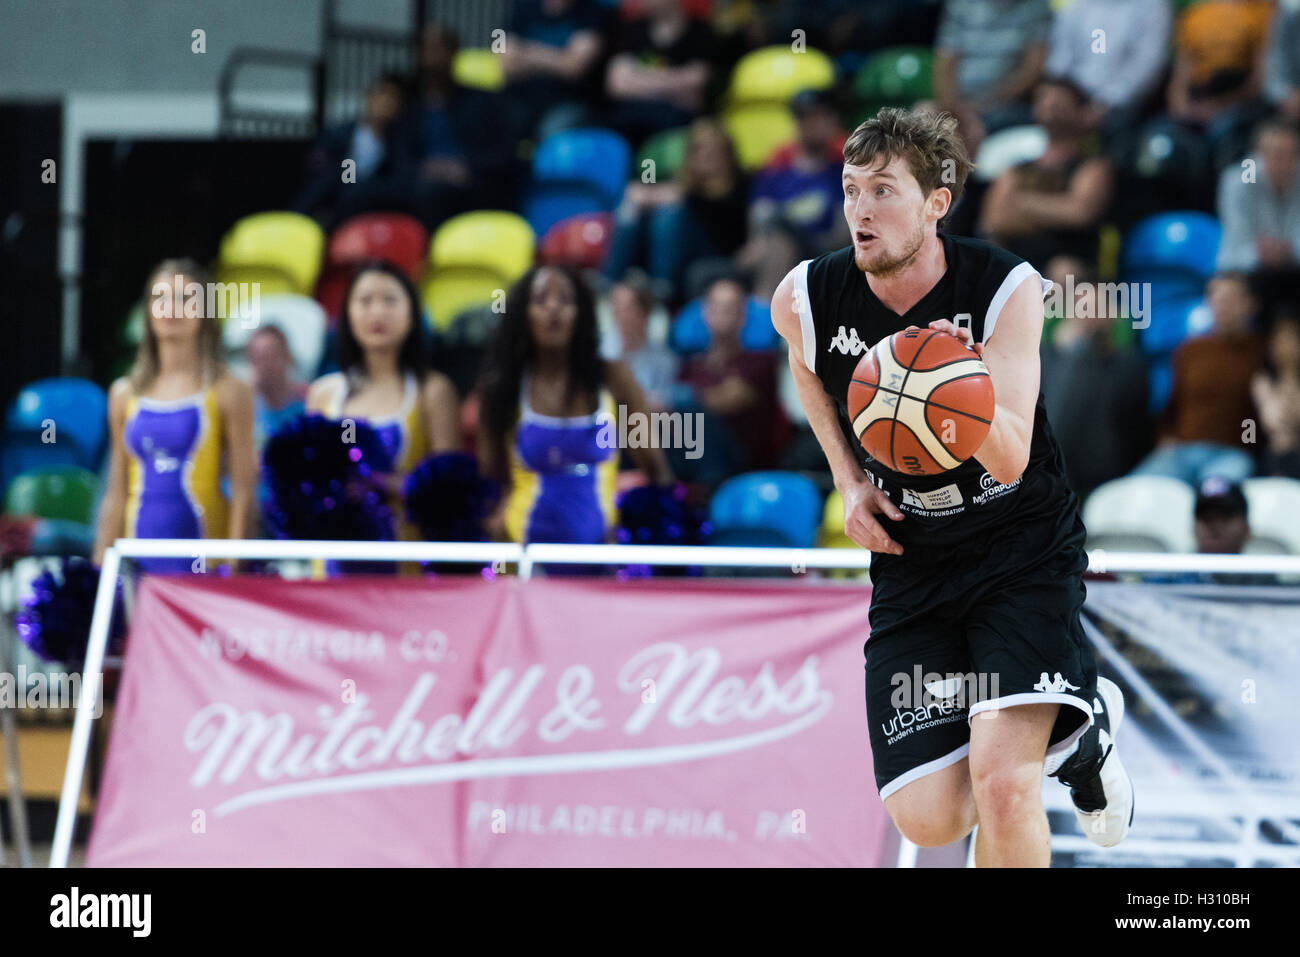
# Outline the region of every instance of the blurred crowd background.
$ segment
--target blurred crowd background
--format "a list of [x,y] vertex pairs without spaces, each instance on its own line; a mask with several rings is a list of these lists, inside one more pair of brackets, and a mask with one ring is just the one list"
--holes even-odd
[[[618,493],[638,484],[684,482],[690,499],[709,509],[716,542],[848,545],[823,457],[803,416],[769,312],[772,290],[794,264],[848,244],[839,176],[846,133],[884,106],[953,112],[977,168],[943,229],[1003,244],[1063,287],[1043,327],[1041,387],[1095,546],[1174,551],[1300,551],[1300,2],[1256,0],[822,0],[518,0],[403,4],[383,27],[339,20],[336,4],[324,2],[313,48],[263,35],[254,49],[224,49],[215,133],[174,142],[136,118],[138,133],[86,142],[78,196],[81,270],[76,307],[23,306],[19,324],[62,330],[54,353],[32,352],[6,375],[5,528],[28,548],[91,550],[98,504],[113,485],[109,385],[135,371],[151,336],[148,289],[162,259],[190,255],[185,275],[261,284],[257,325],[218,315],[220,362],[250,387],[254,449],[305,410],[404,422],[402,472],[432,453],[471,454],[508,489],[489,533],[518,540],[611,541]],[[591,443],[592,405],[702,415],[702,454],[608,452]],[[239,96],[249,66],[305,70],[306,105]],[[380,329],[366,295],[392,300],[397,332]],[[20,127],[27,155],[43,156],[39,114]],[[393,371],[419,391],[354,390]],[[374,365],[385,334],[403,346],[389,369]],[[42,442],[42,424],[52,418],[72,441]],[[11,216],[6,245],[22,243]]]

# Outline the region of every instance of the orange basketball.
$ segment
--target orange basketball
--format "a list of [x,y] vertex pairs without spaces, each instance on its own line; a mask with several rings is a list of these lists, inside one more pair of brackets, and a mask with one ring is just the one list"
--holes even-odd
[[847,406],[854,431],[870,456],[894,471],[915,475],[936,475],[954,468],[971,457],[987,437],[996,404],[991,378],[982,360],[954,336],[929,329],[909,329],[880,341],[860,359],[848,389]]

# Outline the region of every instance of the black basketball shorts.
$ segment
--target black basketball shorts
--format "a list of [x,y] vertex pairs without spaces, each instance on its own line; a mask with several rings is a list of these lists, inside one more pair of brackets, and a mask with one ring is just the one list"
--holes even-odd
[[[1096,678],[1095,659],[1080,619],[1085,590],[1081,575],[1086,561],[1081,548],[1071,548],[1007,574],[948,574],[954,566],[924,571],[891,561],[875,593],[885,600],[871,609],[872,635],[865,646],[866,702],[876,781],[882,800],[913,781],[958,762],[969,754],[971,721],[994,720],[1000,709],[1031,703],[1058,703],[1062,706],[1051,734],[1047,757],[1048,771],[1053,770],[1092,723]],[[887,583],[896,575],[905,575],[911,599],[902,598]],[[927,584],[926,574],[942,576]]]

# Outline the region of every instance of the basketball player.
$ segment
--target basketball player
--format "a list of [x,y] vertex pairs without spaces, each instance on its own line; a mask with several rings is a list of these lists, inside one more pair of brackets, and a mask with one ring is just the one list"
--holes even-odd
[[[844,500],[846,535],[873,553],[869,640],[865,644],[866,698],[877,787],[901,834],[923,847],[962,840],[978,824],[975,853],[978,866],[1048,866],[1051,836],[1040,795],[1044,771],[1068,785],[1083,833],[1102,847],[1122,841],[1132,821],[1133,789],[1113,745],[1124,705],[1118,686],[1097,677],[1094,658],[1081,626],[1085,532],[1039,392],[1039,344],[1047,285],[1029,264],[988,243],[939,233],[937,228],[959,196],[971,165],[950,116],[885,109],[856,129],[844,146],[844,210],[853,245],[800,263],[785,277],[773,298],[773,323],[786,340],[799,396]],[[846,408],[848,386],[861,354],[884,337],[915,326],[953,334],[984,359],[995,389],[996,407],[988,437],[970,460],[943,474],[919,477],[889,470],[869,456],[855,436]],[[968,676],[955,697],[952,680],[910,688],[916,675]]]

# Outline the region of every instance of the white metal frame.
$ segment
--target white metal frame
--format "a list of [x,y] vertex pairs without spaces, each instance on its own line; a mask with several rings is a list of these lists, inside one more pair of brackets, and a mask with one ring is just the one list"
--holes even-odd
[[[868,569],[872,553],[858,549],[683,546],[592,545],[480,543],[374,542],[238,540],[118,539],[105,553],[89,636],[82,682],[58,812],[50,867],[67,867],[94,714],[103,682],[83,677],[102,674],[117,581],[123,558],[174,558],[294,560],[315,559],[438,562],[480,562],[517,565],[519,578],[530,579],[535,563],[782,568],[798,571],[809,569]],[[1189,555],[1100,552],[1089,552],[1090,571],[1122,573],[1202,572],[1300,574],[1300,556],[1246,555]],[[899,851],[898,866],[914,866],[917,848],[903,837]]]

